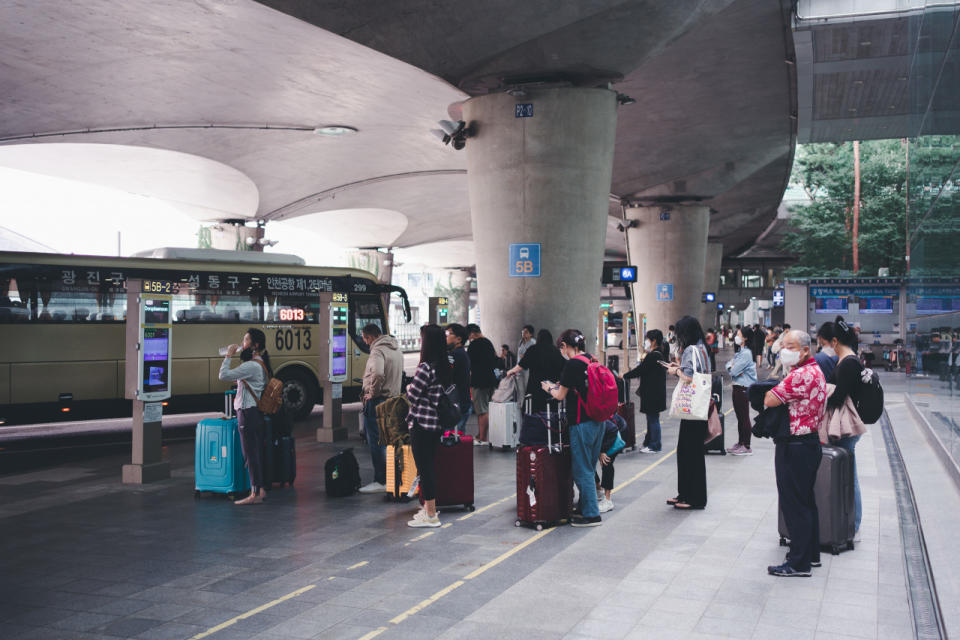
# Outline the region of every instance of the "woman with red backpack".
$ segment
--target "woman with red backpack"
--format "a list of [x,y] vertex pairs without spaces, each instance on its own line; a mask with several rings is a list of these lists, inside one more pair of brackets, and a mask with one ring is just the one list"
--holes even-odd
[[573,478],[579,490],[579,514],[571,519],[571,526],[582,527],[597,526],[601,525],[595,482],[595,467],[600,454],[604,430],[602,423],[591,419],[584,407],[588,389],[588,366],[595,361],[591,355],[586,353],[584,336],[579,330],[569,329],[560,336],[557,346],[566,361],[559,382],[543,381],[540,386],[553,398],[565,403],[567,423],[569,428]]

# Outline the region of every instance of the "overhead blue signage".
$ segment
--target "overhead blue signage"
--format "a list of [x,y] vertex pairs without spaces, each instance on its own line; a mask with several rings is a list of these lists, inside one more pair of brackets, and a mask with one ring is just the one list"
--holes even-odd
[[515,106],[515,118],[526,118],[533,117],[533,103],[516,103]]
[[783,289],[774,289],[772,296],[773,307],[780,307],[784,306],[785,300],[785,293]]
[[665,283],[658,283],[656,286],[656,294],[658,302],[672,302],[674,298],[673,288],[673,284]]
[[662,221],[669,221],[670,219],[670,212],[668,211],[664,211],[659,214],[659,220]]
[[520,243],[518,244],[509,244],[509,277],[541,277],[540,257],[541,247],[540,243]]
[[890,296],[899,296],[900,291],[899,287],[886,287],[880,286],[876,287],[866,286],[836,287],[812,286],[809,289],[810,296],[815,298],[822,297],[839,297],[852,295],[859,297]]

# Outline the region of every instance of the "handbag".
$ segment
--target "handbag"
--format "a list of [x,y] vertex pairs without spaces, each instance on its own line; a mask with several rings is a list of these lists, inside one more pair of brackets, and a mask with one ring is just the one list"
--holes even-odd
[[719,418],[719,413],[715,403],[712,399],[710,402],[710,410],[707,422],[707,434],[704,440],[704,444],[707,444],[722,434],[722,425]]
[[[669,416],[686,420],[708,420],[711,397],[712,379],[710,374],[695,371],[690,382],[681,382],[674,388]],[[697,355],[697,369],[706,369],[705,362],[701,363],[702,355],[699,348],[694,350]]]

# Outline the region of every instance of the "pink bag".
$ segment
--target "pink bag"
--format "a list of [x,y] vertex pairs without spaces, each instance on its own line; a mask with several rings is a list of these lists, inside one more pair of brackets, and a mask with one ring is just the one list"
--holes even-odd
[[578,415],[582,409],[590,419],[599,422],[609,420],[617,411],[619,398],[616,380],[611,371],[595,360],[591,360],[585,356],[575,356],[587,364],[587,393],[585,398],[578,398]]
[[719,418],[719,414],[713,399],[710,402],[709,416],[707,422],[708,431],[703,444],[707,444],[722,434],[722,426]]

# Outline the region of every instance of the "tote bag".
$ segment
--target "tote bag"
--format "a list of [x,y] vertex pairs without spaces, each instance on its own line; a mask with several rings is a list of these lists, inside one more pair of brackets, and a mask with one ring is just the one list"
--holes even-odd
[[[673,393],[670,412],[669,416],[687,420],[707,420],[709,415],[710,399],[712,384],[711,374],[699,373],[695,371],[690,382],[679,382]],[[701,362],[702,356],[700,349],[696,347],[695,351],[698,370],[706,370],[705,362]]]

